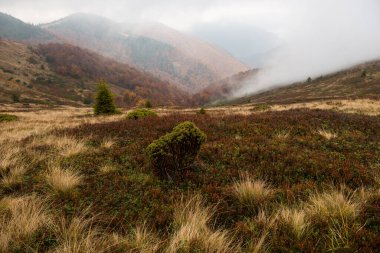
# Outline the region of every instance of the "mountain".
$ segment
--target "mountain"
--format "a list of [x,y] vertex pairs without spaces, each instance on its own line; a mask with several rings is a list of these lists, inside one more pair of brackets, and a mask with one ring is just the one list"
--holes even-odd
[[224,51],[217,49],[206,43],[180,33],[174,30],[158,24],[139,25],[121,24],[105,18],[93,15],[85,14],[75,14],[55,22],[40,26],[65,42],[89,49],[103,55],[152,73],[161,79],[169,81],[178,85],[184,89],[191,92],[195,92],[203,88],[209,83],[248,69],[244,65]]
[[9,15],[0,12],[0,38],[7,38],[13,40],[21,41],[38,42],[43,42],[50,41],[54,40],[54,36],[46,31],[37,26],[31,25],[32,24],[27,24]]
[[292,84],[287,86],[275,88],[267,91],[233,100],[228,103],[291,103],[335,99],[365,98],[374,99],[380,99],[380,60],[378,60],[358,65],[338,72],[326,75],[313,79],[309,79],[305,81]]
[[184,34],[162,24],[158,23],[146,23],[144,24],[138,24],[132,27],[131,29],[133,33],[142,36],[148,37],[172,46],[188,57],[192,57],[202,64],[208,67],[215,76],[219,78],[224,78],[233,75],[242,71],[246,71],[248,69],[245,65],[238,61],[226,51],[220,49],[193,36]]
[[187,105],[189,101],[189,95],[175,86],[166,82],[162,81],[148,73],[142,72],[128,65],[106,58],[95,53],[72,45],[54,43],[32,46],[7,40],[0,40],[0,102],[9,102],[21,94],[21,102],[28,103],[38,103],[80,105],[91,103],[99,79],[106,79],[110,84],[112,90],[116,96],[116,100],[119,106],[128,106],[140,103],[147,99],[156,105]]

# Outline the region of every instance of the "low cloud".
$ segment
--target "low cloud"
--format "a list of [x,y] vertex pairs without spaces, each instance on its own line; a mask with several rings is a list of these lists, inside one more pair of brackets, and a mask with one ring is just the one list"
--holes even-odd
[[282,44],[265,63],[263,69],[257,77],[249,82],[244,88],[236,92],[234,96],[240,96],[264,90],[271,87],[284,85],[296,81],[305,80],[309,77],[316,77],[339,70],[367,61],[380,58],[380,2],[376,0],[355,1],[351,0],[321,0],[311,1],[297,6],[296,1],[289,1],[292,12],[292,19],[285,21],[284,26],[288,30],[281,36]]

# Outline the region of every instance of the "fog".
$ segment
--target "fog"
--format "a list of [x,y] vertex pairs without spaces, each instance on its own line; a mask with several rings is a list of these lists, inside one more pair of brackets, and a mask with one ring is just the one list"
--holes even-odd
[[[194,0],[190,1],[180,0],[127,0],[123,1],[113,0],[104,1],[96,0],[33,0],[0,0],[0,10],[28,22],[37,24],[53,21],[76,12],[84,12],[98,14],[112,19],[119,22],[160,22],[186,33],[193,34],[226,50],[242,61],[255,64],[253,57],[265,57],[256,63],[262,70],[258,76],[235,94],[237,96],[259,91],[274,86],[287,84],[294,81],[305,80],[309,77],[315,77],[373,59],[380,58],[380,0],[236,0],[232,1],[224,0]],[[261,35],[257,36],[259,30]]]
[[229,52],[251,68],[255,68],[262,67],[265,60],[274,49],[277,48],[280,43],[279,39],[273,34],[267,31],[246,23],[242,23],[230,21],[199,23],[192,27],[191,34],[201,38],[212,44],[216,45]]
[[264,64],[263,69],[257,77],[249,82],[243,89],[236,91],[235,96],[240,96],[264,90],[274,86],[279,86],[306,79],[310,77],[314,78],[324,74],[350,67],[354,65],[375,59],[380,59],[380,1],[375,0],[355,1],[340,0],[330,1],[310,1],[306,4],[300,4],[296,1],[289,1],[289,8],[292,14],[290,19],[282,20],[287,32],[280,35],[281,45]]

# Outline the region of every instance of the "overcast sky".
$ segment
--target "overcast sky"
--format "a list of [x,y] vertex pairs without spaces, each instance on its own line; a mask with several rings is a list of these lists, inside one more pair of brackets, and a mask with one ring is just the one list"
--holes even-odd
[[[46,23],[76,12],[86,12],[105,16],[119,22],[144,21],[157,21],[182,31],[198,35],[223,47],[232,53],[236,51],[241,55],[247,49],[247,56],[253,52],[259,53],[256,47],[264,43],[247,43],[247,41],[254,41],[253,30],[260,30],[273,35],[280,43],[276,45],[276,50],[265,62],[266,73],[240,92],[250,92],[269,85],[282,83],[318,75],[354,64],[366,60],[380,57],[380,0],[122,0],[0,0],[0,10],[28,22],[35,23]],[[246,41],[241,43],[237,42],[244,40],[247,33]],[[248,28],[252,26],[252,34]],[[263,36],[267,39],[272,36]]]
[[261,24],[278,30],[278,21],[282,19],[287,19],[291,13],[289,4],[287,0],[197,0],[119,0],[45,0],[0,0],[0,9],[25,21],[35,23],[43,23],[55,20],[75,12],[88,12],[103,15],[118,21],[143,20],[160,21],[181,30],[189,30],[195,23],[204,22],[213,22],[223,20],[230,20],[242,22],[252,22]]

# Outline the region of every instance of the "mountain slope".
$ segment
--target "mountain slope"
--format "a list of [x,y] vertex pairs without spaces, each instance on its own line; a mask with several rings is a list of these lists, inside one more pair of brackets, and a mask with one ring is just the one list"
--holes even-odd
[[203,105],[208,104],[214,104],[225,101],[231,98],[236,90],[238,90],[241,88],[258,73],[259,69],[252,69],[252,70],[241,72],[237,74],[219,81],[210,84],[204,89],[197,93],[193,95],[193,100],[195,104],[199,104]]
[[91,96],[90,90],[83,88],[80,92],[80,81],[60,76],[50,69],[44,58],[34,51],[31,47],[21,43],[0,39],[0,102],[6,103],[18,100],[23,103],[52,104],[61,104],[78,106],[83,104],[84,99]]
[[289,103],[313,101],[346,98],[365,98],[380,99],[380,60],[361,64],[349,69],[344,70],[331,74],[319,77],[314,80],[309,80],[305,82],[300,82],[284,87],[275,88],[261,93],[248,96],[231,101],[231,103]]
[[148,99],[155,104],[166,105],[183,105],[188,103],[187,93],[168,83],[160,80],[150,74],[142,72],[125,64],[100,56],[93,52],[74,46],[66,44],[45,44],[38,47],[38,52],[45,57],[47,61],[55,72],[61,75],[68,76],[75,78],[94,80],[104,79],[118,87],[129,91],[128,94],[133,93],[136,101],[144,99]]
[[247,67],[242,63],[238,61],[228,53],[196,38],[179,32],[171,28],[159,23],[149,23],[147,24],[140,24],[132,28],[133,33],[154,39],[173,46],[186,56],[195,58],[201,63],[207,66],[212,72],[216,76],[222,79],[243,71],[247,71]]
[[49,41],[54,39],[54,36],[46,31],[37,26],[27,24],[9,15],[0,12],[0,37],[7,38],[12,40],[23,41],[36,42]]
[[187,37],[178,32],[162,26],[158,29],[144,28],[116,23],[108,19],[93,15],[83,14],[75,14],[61,20],[41,26],[45,29],[58,37],[64,41],[75,45],[93,50],[96,52],[122,62],[150,72],[162,79],[170,81],[189,91],[194,92],[203,88],[206,84],[220,79],[240,71],[246,70],[245,66],[226,53],[218,50],[205,43],[197,41],[196,39]]
[[91,102],[96,88],[96,84],[99,79],[106,79],[110,84],[113,91],[116,95],[116,100],[119,106],[125,106],[134,105],[148,99],[155,105],[181,105],[188,104],[188,95],[174,86],[158,79],[149,74],[141,72],[127,65],[105,58],[94,53],[74,46],[62,44],[48,44],[37,47],[31,47],[24,44],[0,39],[0,102],[11,102],[15,95],[21,95],[20,101],[24,103],[36,103],[82,105]]

